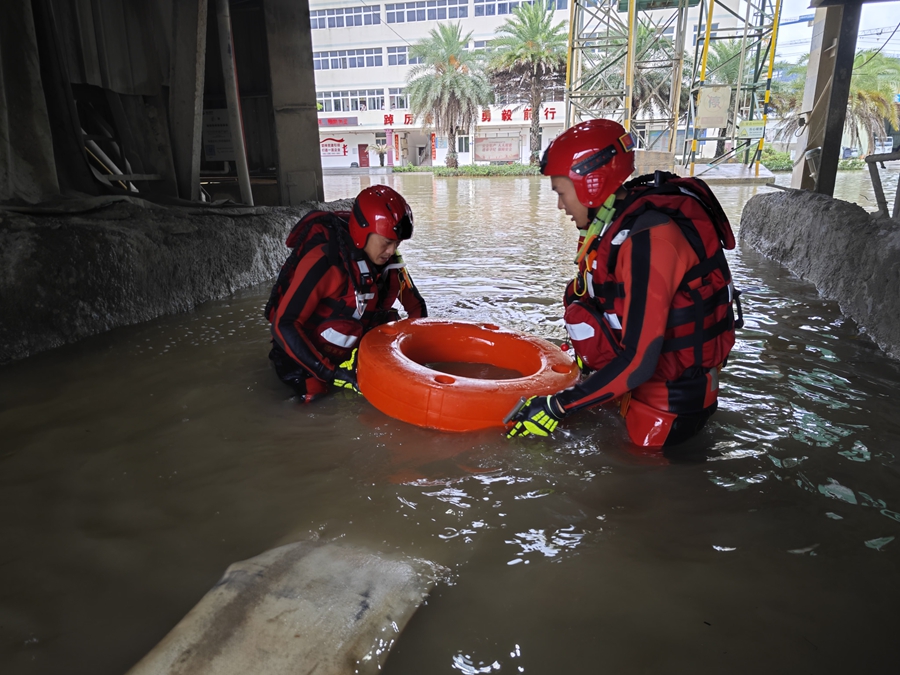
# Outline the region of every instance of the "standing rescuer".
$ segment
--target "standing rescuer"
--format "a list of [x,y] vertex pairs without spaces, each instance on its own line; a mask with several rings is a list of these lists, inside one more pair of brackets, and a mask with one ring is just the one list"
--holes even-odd
[[[558,194],[558,207],[569,215],[582,233],[576,258],[578,272],[565,291],[565,323],[584,378],[576,386],[553,395],[529,398],[513,416],[508,436],[549,436],[566,415],[591,405],[616,402],[633,443],[650,448],[674,445],[700,432],[717,407],[718,374],[735,342],[735,328],[742,326],[740,307],[723,250],[736,246],[731,227],[718,201],[703,181],[660,172],[624,183],[634,170],[634,141],[621,125],[609,120],[589,120],[567,129],[548,146],[541,161],[541,174],[551,177],[552,190]],[[732,306],[737,304],[737,322]]]
[[413,235],[413,215],[405,199],[389,186],[377,185],[361,190],[349,212],[310,211],[293,229],[285,242],[292,251],[282,268],[265,309],[265,314],[271,325],[272,347],[269,355],[281,380],[290,385],[304,402],[308,403],[325,394],[329,383],[358,391],[356,380],[356,349],[360,339],[369,329],[401,317],[393,306],[398,297],[410,318],[427,317],[426,304],[416,288],[397,249],[401,243]]

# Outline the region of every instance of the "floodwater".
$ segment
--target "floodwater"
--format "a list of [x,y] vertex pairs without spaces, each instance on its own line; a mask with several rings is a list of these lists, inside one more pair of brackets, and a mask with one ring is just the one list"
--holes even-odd
[[[890,360],[813,288],[746,247],[728,254],[743,297],[746,322],[722,379],[721,407],[704,432],[669,459],[634,454],[619,418],[602,408],[566,420],[553,440],[509,442],[497,431],[453,435],[416,428],[385,417],[360,398],[344,392],[307,407],[296,404],[268,366],[268,329],[260,313],[269,288],[256,287],[186,313],[124,328],[0,369],[0,674],[118,675],[135,663],[210,589],[230,563],[310,535],[434,561],[450,571],[406,627],[383,671],[388,675],[483,673],[797,673],[896,672],[900,623],[900,418],[897,405],[900,364]],[[575,230],[557,211],[547,181],[536,178],[444,179],[423,175],[379,176],[406,195],[416,213],[416,237],[403,248],[432,316],[500,324],[559,342],[564,336],[559,303],[575,247]],[[326,199],[354,195],[370,178],[326,176]],[[762,187],[716,188],[736,224],[743,204]],[[865,174],[841,174],[842,189],[865,192]]]

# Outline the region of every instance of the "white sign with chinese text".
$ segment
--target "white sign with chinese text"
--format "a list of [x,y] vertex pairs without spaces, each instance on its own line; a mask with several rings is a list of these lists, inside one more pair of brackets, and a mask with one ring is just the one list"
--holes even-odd
[[343,138],[325,138],[320,141],[320,153],[322,157],[347,156],[347,146]]
[[519,161],[521,156],[520,149],[520,138],[503,138],[475,137],[475,161],[507,161],[512,162]]
[[228,111],[224,109],[209,109],[203,111],[203,142],[204,154],[207,161],[233,161],[235,157],[228,118]]
[[731,86],[713,86],[711,87],[702,87],[700,91],[696,124],[696,128],[726,128],[728,120],[731,97]]

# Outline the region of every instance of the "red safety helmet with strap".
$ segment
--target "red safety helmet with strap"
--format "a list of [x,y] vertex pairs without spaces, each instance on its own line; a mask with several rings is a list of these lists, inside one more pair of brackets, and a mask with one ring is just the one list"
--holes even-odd
[[413,229],[413,217],[411,209],[405,199],[393,189],[384,185],[376,185],[366,188],[360,192],[353,204],[349,224],[349,230],[355,246],[360,250],[365,247],[368,235],[374,232],[391,240],[405,240],[412,237]]
[[579,123],[560,134],[545,150],[540,166],[542,174],[548,176],[563,176],[573,180],[576,196],[583,205],[592,208],[598,207],[625,182],[634,171],[634,141],[621,125],[611,120],[594,119]]

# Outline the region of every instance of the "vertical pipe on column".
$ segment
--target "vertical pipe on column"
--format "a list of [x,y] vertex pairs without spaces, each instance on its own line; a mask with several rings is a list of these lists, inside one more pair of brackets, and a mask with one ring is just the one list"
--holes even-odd
[[229,0],[217,0],[217,20],[225,91],[228,110],[229,124],[235,156],[236,166],[242,202],[248,205],[254,205],[251,189],[245,147],[233,47],[230,13]]

